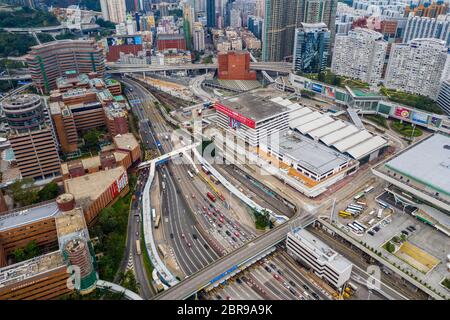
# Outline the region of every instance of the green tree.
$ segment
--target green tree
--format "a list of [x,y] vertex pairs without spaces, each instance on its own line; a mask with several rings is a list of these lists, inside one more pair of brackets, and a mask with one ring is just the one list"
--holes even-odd
[[52,182],[46,185],[38,192],[39,200],[41,201],[45,201],[53,199],[57,197],[58,195],[58,190],[59,190],[58,186],[56,182]]
[[26,259],[30,259],[39,255],[40,255],[40,250],[35,240],[34,240],[30,242],[25,246],[24,250],[26,258]]
[[99,17],[96,21],[96,25],[97,24],[101,27],[107,29],[115,29],[115,23],[114,23],[110,21],[105,21],[104,19],[100,18]]
[[84,134],[83,137],[85,144],[86,148],[87,148],[90,150],[97,149],[98,147],[100,133],[96,130],[95,129],[91,129]]
[[13,251],[13,253],[14,259],[16,263],[26,260],[25,255],[24,249],[22,248],[18,248]]
[[9,189],[11,190],[14,202],[19,204],[23,206],[27,206],[39,202],[38,192],[34,189],[26,187],[33,182],[29,179],[23,179],[15,182],[11,185]]

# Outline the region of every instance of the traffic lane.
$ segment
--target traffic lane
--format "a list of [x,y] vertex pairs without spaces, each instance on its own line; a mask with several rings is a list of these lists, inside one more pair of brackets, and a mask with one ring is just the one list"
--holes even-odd
[[182,271],[186,276],[193,273],[195,269],[194,265],[186,254],[187,250],[186,249],[186,241],[182,238],[183,232],[177,223],[177,221],[173,216],[177,211],[175,207],[176,205],[175,199],[176,195],[173,194],[174,191],[171,184],[167,183],[166,189],[163,193],[163,209],[163,214],[165,219],[164,220],[164,224],[167,228],[166,234],[170,234],[170,240],[172,244],[172,248],[174,249],[175,257]]
[[[197,233],[194,227],[195,222],[191,218],[190,214],[185,210],[189,210],[189,209],[184,200],[183,196],[180,191],[180,194],[177,193],[179,197],[179,203],[180,205],[178,213],[178,217],[180,225],[186,226],[185,230],[189,233],[185,235],[187,239],[190,239],[191,247],[194,256],[200,264],[197,268],[202,268],[211,262],[205,255],[207,256],[208,252],[205,252],[206,249],[201,245],[201,241],[196,241],[200,239],[193,239],[192,235]],[[168,167],[165,169],[166,173],[172,182],[175,187],[173,180],[169,173]]]
[[[320,298],[324,300],[329,300],[330,298],[323,294],[319,288],[308,280],[308,279],[297,269],[301,267],[295,261],[291,261],[292,258],[285,252],[281,250],[281,254],[274,259],[283,266],[282,270],[289,274],[299,282],[309,295],[313,292]],[[308,289],[304,288],[304,284]]]

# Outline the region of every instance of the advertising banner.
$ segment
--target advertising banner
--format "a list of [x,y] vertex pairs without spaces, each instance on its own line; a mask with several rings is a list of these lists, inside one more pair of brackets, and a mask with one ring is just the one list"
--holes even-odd
[[123,189],[127,186],[128,182],[127,173],[125,172],[117,179],[113,183],[109,188],[113,199],[118,196]]
[[409,119],[410,115],[410,110],[406,108],[402,107],[396,107],[395,112],[395,116],[407,119]]
[[421,124],[427,124],[428,122],[428,115],[424,113],[418,112],[413,112],[412,115],[412,121]]
[[112,46],[127,45],[138,45],[142,44],[142,40],[141,36],[119,36],[115,37],[108,37],[107,40],[108,46]]
[[325,87],[325,94],[326,96],[331,98],[335,98],[335,89],[331,87]]
[[[251,128],[256,128],[256,124],[255,121],[240,114],[218,103],[215,103],[216,112],[217,111],[226,114],[229,118],[234,120]],[[239,125],[235,122],[231,123],[231,119],[230,122],[230,127],[232,123],[233,125],[234,126]]]
[[323,89],[322,85],[313,83],[312,86],[312,90],[318,93],[322,93],[322,89]]

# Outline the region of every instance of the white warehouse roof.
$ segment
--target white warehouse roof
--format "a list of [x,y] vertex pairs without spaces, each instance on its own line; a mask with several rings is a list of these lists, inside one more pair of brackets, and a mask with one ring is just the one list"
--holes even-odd
[[387,141],[386,140],[379,136],[374,136],[368,140],[349,149],[346,152],[355,159],[359,159],[386,145]]
[[306,114],[305,116],[295,119],[290,124],[291,128],[295,129],[296,128],[302,125],[322,117],[322,115],[320,112],[314,111],[314,112]]
[[332,132],[333,132],[346,126],[346,125],[343,121],[339,120],[331,123],[315,130],[309,132],[308,135],[309,135],[314,138],[314,137],[321,138]]
[[318,128],[320,128],[324,126],[333,122],[334,122],[334,119],[327,115],[323,115],[323,116],[312,121],[304,124],[296,128],[299,131],[303,134],[305,134]]
[[365,130],[362,130],[356,134],[348,136],[348,137],[333,144],[334,147],[341,152],[343,152],[352,147],[358,144],[363,142],[368,139],[372,137],[372,134]]
[[322,138],[321,139],[322,142],[329,146],[340,140],[353,134],[359,131],[359,129],[353,125],[349,125],[335,132],[329,134]]

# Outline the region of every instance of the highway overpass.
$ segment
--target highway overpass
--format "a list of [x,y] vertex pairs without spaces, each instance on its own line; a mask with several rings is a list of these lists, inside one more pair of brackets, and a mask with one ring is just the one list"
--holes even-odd
[[[145,64],[139,65],[107,63],[107,72],[111,74],[125,73],[144,72],[176,71],[197,70],[213,70],[218,68],[217,64],[195,64],[173,65],[153,65]],[[253,70],[262,71],[266,71],[282,73],[287,73],[291,72],[292,64],[283,62],[254,62],[249,66]]]
[[291,228],[298,227],[305,227],[316,220],[316,216],[311,214],[305,214],[302,216],[294,219],[279,226],[249,242],[236,250],[222,257],[198,272],[185,279],[181,282],[165,291],[153,298],[156,300],[177,300],[186,299],[201,290],[215,283],[225,280],[237,272],[241,266],[280,242],[286,239],[287,234]]
[[[143,65],[123,64],[123,65],[112,63],[107,63],[108,70],[105,72],[112,74],[151,72],[176,71],[197,70],[212,70],[217,69],[217,64],[195,64],[173,65],[167,65],[163,66],[157,65]],[[290,63],[278,62],[271,63],[258,62],[256,63],[251,63],[251,69],[259,71],[266,71],[282,73],[286,74],[290,72],[292,67]],[[22,74],[20,75],[0,76],[0,80],[31,80],[31,74]]]

